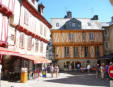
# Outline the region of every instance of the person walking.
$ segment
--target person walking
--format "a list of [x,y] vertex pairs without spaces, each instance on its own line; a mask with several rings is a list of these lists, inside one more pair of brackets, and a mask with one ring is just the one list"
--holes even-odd
[[89,74],[91,67],[91,65],[89,63],[87,66],[87,71]]
[[109,80],[109,76],[108,72],[109,66],[107,63],[105,66],[105,75],[107,79],[108,80]]
[[99,76],[99,68],[100,70],[99,64],[96,64],[96,78],[100,77]]
[[53,79],[54,68],[52,63],[50,67],[51,76]]
[[104,79],[105,71],[104,63],[102,63],[100,67],[101,77],[102,81]]
[[59,69],[58,65],[56,63],[55,67],[56,79],[58,77]]

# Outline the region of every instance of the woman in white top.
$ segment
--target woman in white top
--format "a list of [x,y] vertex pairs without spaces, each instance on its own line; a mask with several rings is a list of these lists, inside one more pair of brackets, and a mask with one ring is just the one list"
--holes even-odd
[[56,78],[58,77],[59,69],[58,65],[56,64],[55,66]]
[[51,77],[53,77],[54,69],[53,65],[52,63],[50,67]]

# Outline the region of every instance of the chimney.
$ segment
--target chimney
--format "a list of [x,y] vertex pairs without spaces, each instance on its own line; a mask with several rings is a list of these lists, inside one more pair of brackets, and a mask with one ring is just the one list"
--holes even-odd
[[45,8],[43,4],[41,2],[38,7],[38,11],[42,16],[43,14],[43,9]]
[[91,17],[91,20],[98,20],[98,15],[94,15],[92,19]]
[[67,11],[67,15],[64,16],[64,18],[72,18],[72,12],[71,11]]
[[73,12],[69,11],[67,13],[67,18],[72,18],[72,13]]
[[111,22],[113,23],[113,15],[111,18]]

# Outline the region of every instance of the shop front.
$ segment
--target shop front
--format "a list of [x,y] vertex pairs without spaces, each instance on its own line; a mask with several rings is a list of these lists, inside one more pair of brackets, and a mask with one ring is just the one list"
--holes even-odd
[[27,79],[33,79],[38,77],[39,75],[39,71],[41,66],[38,65],[41,65],[43,63],[50,63],[51,61],[40,57],[38,56],[24,55],[17,52],[14,52],[9,50],[5,48],[2,49],[0,46],[1,50],[0,48],[0,53],[1,61],[0,59],[3,68],[2,69],[2,79],[13,81],[20,80],[21,78],[21,72],[22,68],[26,68],[27,70]]

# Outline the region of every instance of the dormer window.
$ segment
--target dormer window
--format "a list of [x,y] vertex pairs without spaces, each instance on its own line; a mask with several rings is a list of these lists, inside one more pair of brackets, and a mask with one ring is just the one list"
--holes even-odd
[[56,27],[59,27],[59,23],[56,23]]
[[76,24],[74,23],[72,23],[72,27],[76,27]]
[[91,23],[88,22],[88,26],[91,26]]

